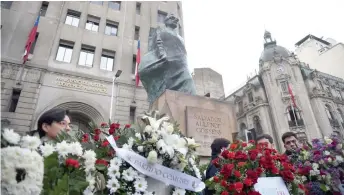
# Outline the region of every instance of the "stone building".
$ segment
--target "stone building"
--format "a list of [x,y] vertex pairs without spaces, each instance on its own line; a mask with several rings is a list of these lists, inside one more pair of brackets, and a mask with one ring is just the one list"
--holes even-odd
[[[179,32],[183,37],[183,19],[181,2],[173,2],[169,1],[153,2],[85,1],[59,2],[55,1],[31,2],[1,1],[1,103],[2,123],[6,124],[20,132],[24,132],[34,128],[40,115],[47,110],[58,107],[70,109],[74,128],[86,129],[90,122],[98,123],[109,120],[112,86],[112,78],[118,70],[122,70],[122,74],[116,80],[114,90],[114,101],[112,120],[122,123],[133,122],[138,114],[149,109],[146,93],[142,86],[135,87],[134,77],[138,38],[140,38],[142,56],[148,49],[148,39],[151,31],[159,25],[163,25],[164,18],[171,12],[180,18]],[[36,39],[30,51],[30,60],[23,67],[22,58],[26,41],[36,19],[41,14]]]
[[209,68],[195,68],[193,74],[193,78],[195,85],[197,95],[210,97],[211,98],[219,99],[225,95],[224,90],[222,75],[213,70]]
[[315,36],[310,34],[305,37],[299,41],[295,45],[296,47],[295,54],[299,57],[300,61],[307,63],[312,68],[326,73],[337,77],[344,78],[344,44],[336,41],[330,38],[325,39],[319,38]]
[[[302,142],[313,138],[330,135],[334,132],[343,136],[344,132],[344,79],[340,78],[309,68],[309,66],[299,60],[297,56],[289,51],[285,48],[276,44],[269,32],[265,32],[264,37],[264,49],[259,60],[259,73],[248,80],[246,84],[225,98],[225,100],[235,104],[238,130],[234,135],[244,138],[244,130],[255,129],[256,134],[266,133],[272,135],[278,148],[283,149],[283,144],[281,138],[282,134],[288,131],[296,132]],[[295,98],[295,104],[294,106],[288,88],[288,84]]]

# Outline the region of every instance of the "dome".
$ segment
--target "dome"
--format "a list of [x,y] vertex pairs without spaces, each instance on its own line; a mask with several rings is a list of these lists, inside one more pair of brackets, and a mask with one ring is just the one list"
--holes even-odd
[[261,53],[260,60],[264,62],[270,61],[274,59],[272,58],[275,56],[281,56],[286,58],[290,56],[290,52],[285,48],[276,44],[276,41],[271,39],[271,33],[267,31],[265,31],[264,38],[265,39],[264,48],[263,52]]

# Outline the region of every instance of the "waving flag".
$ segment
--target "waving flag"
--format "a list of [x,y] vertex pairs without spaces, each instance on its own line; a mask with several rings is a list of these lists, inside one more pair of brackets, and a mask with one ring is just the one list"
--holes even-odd
[[290,85],[288,82],[288,91],[291,97],[292,103],[294,108],[295,106],[296,108],[295,98]]
[[39,24],[40,14],[39,14],[32,29],[31,30],[30,35],[29,33],[28,39],[25,46],[25,49],[23,57],[23,62],[25,65],[25,63],[28,59],[29,54],[32,44],[35,40],[37,32],[38,24]]
[[140,63],[140,40],[138,40],[137,52],[136,59],[136,63],[135,74],[136,88],[139,84],[140,78],[138,72],[138,67]]

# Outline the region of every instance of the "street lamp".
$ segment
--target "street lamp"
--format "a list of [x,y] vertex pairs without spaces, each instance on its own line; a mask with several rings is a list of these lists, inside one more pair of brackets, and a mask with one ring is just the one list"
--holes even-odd
[[113,101],[114,92],[115,80],[121,75],[122,71],[123,70],[117,70],[116,74],[115,75],[114,77],[113,75],[112,90],[111,98],[110,111],[110,115],[109,117],[111,122],[112,115]]

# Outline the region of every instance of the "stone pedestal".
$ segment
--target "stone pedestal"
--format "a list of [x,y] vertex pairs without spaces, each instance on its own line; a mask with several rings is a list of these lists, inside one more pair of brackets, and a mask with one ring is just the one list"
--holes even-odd
[[180,129],[184,135],[195,138],[197,143],[201,144],[201,146],[198,150],[199,155],[203,157],[203,160],[211,156],[211,150],[210,146],[214,139],[219,138],[226,138],[232,142],[232,133],[236,131],[237,127],[235,115],[235,106],[229,102],[221,101],[202,96],[191,95],[176,91],[166,90],[152,105],[151,110],[158,110],[162,113],[168,114],[173,120],[180,124]]

